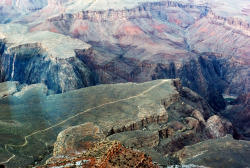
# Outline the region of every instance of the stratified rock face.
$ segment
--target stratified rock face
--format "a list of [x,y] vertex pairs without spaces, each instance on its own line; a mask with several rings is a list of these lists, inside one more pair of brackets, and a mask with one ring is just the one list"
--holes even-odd
[[[168,122],[160,126],[162,127],[148,128],[152,131],[155,130],[159,130],[159,135],[161,139],[159,145],[155,149],[160,153],[164,155],[169,155],[180,150],[184,147],[190,145],[200,142],[206,139],[214,139],[222,137],[228,134],[234,134],[234,128],[231,123],[226,120],[214,115],[213,111],[206,101],[202,98],[196,93],[187,88],[184,87],[180,89],[180,99],[167,108],[168,114]],[[210,127],[216,126],[214,130]]]
[[249,157],[250,153],[250,142],[248,141],[238,141],[233,139],[231,135],[227,135],[226,137],[214,140],[208,140],[191,146],[187,146],[178,152],[177,152],[175,156],[180,160],[182,164],[190,164],[203,165],[205,166],[217,168],[222,167],[232,168],[239,167],[249,167],[250,165]]
[[[223,79],[226,83],[225,88],[219,88],[225,93],[237,95],[249,92],[250,85],[249,72],[248,68],[250,63],[249,59],[250,51],[250,31],[249,22],[244,20],[240,20],[235,18],[222,17],[210,12],[207,16],[201,19],[191,26],[189,28],[187,42],[191,50],[198,53],[204,53],[207,55],[215,55],[218,60],[215,64],[215,71],[221,79]],[[244,75],[244,80],[241,79]],[[242,46],[242,42],[244,43]]]
[[[96,84],[93,75],[90,71],[77,57],[75,50],[82,54],[88,53],[88,50],[92,50],[90,46],[82,41],[58,34],[46,31],[39,33],[29,33],[26,27],[15,24],[10,25],[4,25],[0,26],[1,33],[0,38],[1,51],[0,53],[1,57],[0,66],[2,67],[0,71],[0,81],[18,81],[23,84],[27,84],[44,83],[50,89],[57,93],[64,92]],[[67,44],[64,42],[67,41]]]
[[[39,55],[32,60],[16,61],[23,66],[15,69],[24,72],[13,79],[23,83],[31,84],[38,83],[45,83],[47,87],[58,93],[93,85],[126,82],[142,82],[165,78],[180,78],[183,84],[203,96],[209,103],[214,110],[218,111],[225,108],[226,104],[221,94],[224,93],[236,95],[249,92],[250,86],[248,71],[249,63],[247,56],[249,55],[249,34],[248,13],[248,2],[242,1],[236,3],[232,1],[219,3],[215,1],[184,1],[180,2],[174,1],[165,1],[155,2],[155,0],[126,1],[126,4],[122,1],[111,2],[107,0],[101,1],[86,0],[86,1],[69,0],[45,1],[31,1],[27,2],[18,0],[18,4],[27,4],[23,7],[28,9],[32,6],[43,9],[32,12],[22,17],[18,18],[18,22],[25,24],[30,32],[48,31],[70,36],[91,44],[93,48],[83,51],[80,46],[74,48],[76,56],[69,59],[59,59],[51,64],[50,59],[43,55],[50,54],[45,52],[37,39],[36,44],[27,43],[22,45],[17,43],[18,47],[7,58],[3,50],[10,47],[1,41],[2,68],[1,81],[12,80],[12,70],[7,68],[17,66],[12,63],[18,50],[29,50],[29,54]],[[225,13],[223,8],[235,8],[240,11]],[[68,45],[77,44],[65,38]],[[55,50],[62,55],[66,52]],[[2,3],[7,7],[6,1]],[[13,2],[8,4],[13,7]],[[239,18],[234,18],[232,13]],[[30,52],[31,48],[36,53]],[[39,62],[44,62],[39,67]],[[14,32],[10,28],[8,32]]]
[[[103,72],[110,77],[116,82],[122,82],[131,81],[138,82],[162,78],[180,78],[184,85],[204,96],[210,90],[216,90],[211,92],[225,93],[234,94],[245,93],[249,91],[249,78],[246,69],[248,69],[249,62],[247,57],[250,43],[249,38],[249,27],[247,21],[231,18],[230,11],[228,16],[221,16],[205,5],[195,3],[191,5],[185,2],[181,3],[175,2],[160,2],[156,3],[143,3],[136,7],[127,9],[119,8],[112,10],[104,10],[96,7],[96,4],[90,5],[91,7],[81,12],[72,14],[67,13],[47,20],[39,25],[30,27],[30,31],[50,30],[69,35],[80,39],[91,44],[104,55],[104,59],[92,57],[81,58],[81,60],[94,70],[97,76],[102,76]],[[228,5],[237,6],[244,3],[235,4],[231,1]],[[221,6],[213,2],[210,2],[212,6]],[[208,100],[214,98],[208,94]],[[106,81],[99,81],[102,83]]]

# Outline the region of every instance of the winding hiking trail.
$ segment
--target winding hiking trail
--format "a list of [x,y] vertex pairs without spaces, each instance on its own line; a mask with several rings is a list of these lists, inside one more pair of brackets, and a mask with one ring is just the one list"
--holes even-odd
[[70,117],[69,118],[62,121],[52,126],[45,129],[34,132],[24,137],[25,143],[21,145],[19,145],[5,144],[5,150],[9,153],[13,155],[9,158],[9,159],[5,161],[0,163],[1,164],[5,164],[12,160],[16,155],[10,152],[7,148],[8,147],[23,147],[27,145],[28,143],[28,138],[39,133],[47,131],[64,123],[80,115],[88,112],[94,109],[105,106],[106,105],[112,104],[123,101],[132,99],[138,97],[139,97],[150,91],[156,87],[161,85],[161,84],[165,83],[170,80],[162,80],[161,82],[153,86],[148,89],[137,95],[126,98],[121,99],[119,100],[113,101],[96,106],[88,109],[84,111]]

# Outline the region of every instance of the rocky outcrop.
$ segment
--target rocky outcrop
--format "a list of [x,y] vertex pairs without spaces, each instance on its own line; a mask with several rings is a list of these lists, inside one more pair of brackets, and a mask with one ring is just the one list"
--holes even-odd
[[159,133],[161,139],[158,146],[154,148],[160,153],[164,155],[170,156],[171,154],[180,150],[184,147],[190,145],[195,144],[204,140],[209,139],[214,139],[222,137],[228,134],[235,135],[234,128],[230,122],[215,115],[214,116],[214,112],[205,100],[196,93],[187,88],[184,87],[180,89],[180,99],[167,108],[168,114],[169,114],[168,121],[166,124],[161,125],[161,127],[157,129]]
[[[16,149],[15,156],[6,163],[7,166],[14,167],[18,164],[17,159],[25,166],[27,163],[39,161],[43,158],[47,158],[49,153],[51,153],[54,145],[54,160],[59,156],[64,155],[68,157],[77,153],[82,153],[92,147],[97,142],[104,139],[117,140],[121,141],[125,146],[137,148],[144,151],[152,153],[154,158],[159,155],[169,155],[180,150],[185,146],[197,143],[209,138],[217,138],[220,136],[208,136],[207,132],[214,133],[208,126],[215,124],[219,125],[218,130],[221,136],[230,133],[231,127],[227,130],[227,121],[220,119],[213,121],[214,112],[207,102],[201,96],[187,88],[182,86],[179,79],[171,80],[164,80],[156,80],[139,84],[133,83],[102,85],[80,89],[61,94],[54,94],[47,96],[49,91],[44,84],[39,84],[23,87],[23,89],[7,99],[0,99],[0,113],[6,116],[6,121],[0,123],[3,131],[9,130],[10,122],[12,122],[13,130],[17,129],[22,132],[22,136],[17,136],[13,142],[4,140],[6,148],[12,153],[10,146]],[[169,158],[162,157],[161,159],[156,159],[166,166]],[[6,138],[16,136],[17,132],[6,132]],[[8,155],[3,154],[2,158],[1,163],[8,159]],[[19,121],[13,120],[13,116],[18,116],[22,117]],[[25,155],[32,156],[28,159]],[[28,110],[29,115],[26,115]]]
[[[47,87],[57,93],[59,93],[77,89],[96,84],[93,75],[85,65],[76,58],[64,59],[57,59],[56,62],[48,57],[48,53],[45,52],[32,54],[32,57],[23,59],[23,55],[17,55],[14,50],[13,53],[7,54],[3,54],[1,58],[2,66],[0,79],[2,82],[11,80],[18,81],[23,84],[29,84],[27,85],[38,83],[43,83],[47,85]],[[35,50],[30,49],[24,54],[29,54]]]
[[[154,168],[158,168],[158,166],[154,164],[153,163],[151,157],[146,155],[146,154],[139,151],[134,150],[123,147],[121,143],[116,141],[102,141],[100,142],[96,142],[93,147],[89,148],[88,150],[83,153],[78,154],[76,153],[71,154],[71,156],[64,157],[62,156],[57,156],[53,157],[48,160],[47,161],[45,166],[48,167],[61,166],[65,167],[69,166],[82,167],[82,166],[87,167],[108,167],[112,168],[119,167],[137,167]],[[39,166],[36,168],[42,167],[44,166]]]
[[3,82],[5,83],[0,83],[0,98],[4,98],[14,94],[19,91],[20,87],[19,88],[19,83],[17,82]]
[[152,148],[158,145],[159,141],[159,134],[157,131],[153,132],[149,131],[141,131],[138,130],[134,131],[129,131],[121,133],[114,134],[108,137],[109,140],[115,140],[119,141],[126,147],[131,147],[135,148],[146,147]]
[[219,117],[220,116],[214,115],[207,120],[206,124],[206,128],[208,136],[209,137],[212,139],[215,139],[223,137],[227,134],[229,134],[233,135],[234,133],[234,129],[232,124],[228,121]]
[[249,149],[250,147],[250,142],[246,141],[238,141],[233,139],[231,135],[227,135],[226,137],[214,140],[209,140],[193,145],[184,147],[184,148],[175,154],[175,158],[176,156],[181,162],[181,164],[192,164],[201,165],[209,167],[216,167],[214,168],[225,167],[231,168],[238,167],[249,167],[250,163],[248,157],[250,153]]
[[[79,40],[54,33],[49,32],[37,33],[29,33],[24,26],[16,25],[14,24],[9,26],[2,26],[0,29],[1,33],[7,33],[7,36],[2,36],[0,43],[1,48],[0,53],[0,81],[18,81],[22,84],[29,84],[44,83],[48,88],[56,93],[59,93],[81,88],[96,84],[93,74],[90,71],[76,56],[75,49],[84,54],[88,53],[91,48],[89,45]],[[25,35],[25,39],[20,41],[14,36],[20,36],[21,40]],[[18,35],[18,31],[22,31],[24,34]],[[66,46],[63,41],[69,41]],[[9,30],[15,31],[9,34]],[[53,45],[49,43],[53,41]]]
[[221,111],[220,114],[221,114],[231,122],[243,136],[243,137],[238,136],[240,137],[237,138],[242,139],[249,140],[250,138],[250,129],[249,131],[250,125],[249,121],[250,113],[250,94],[248,93],[249,94],[244,94],[239,96],[238,98],[231,102],[230,103],[225,110]]
[[81,152],[88,149],[92,147],[94,147],[94,143],[103,140],[105,136],[102,133],[99,127],[94,125],[93,123],[86,123],[78,126],[72,127],[71,127],[63,131],[58,135],[56,143],[54,145],[53,155],[55,156],[60,155],[66,155],[71,153],[80,152]]

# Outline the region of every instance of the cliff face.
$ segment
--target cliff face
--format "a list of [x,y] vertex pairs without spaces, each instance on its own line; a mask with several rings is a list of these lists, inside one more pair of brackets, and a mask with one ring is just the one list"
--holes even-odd
[[249,23],[243,20],[232,18],[227,18],[216,15],[211,12],[205,17],[201,19],[191,26],[189,28],[187,42],[189,44],[190,50],[200,54],[213,55],[217,63],[217,66],[215,66],[218,76],[228,85],[224,89],[223,93],[237,95],[249,92],[249,85],[250,79],[248,74],[249,68],[250,41],[249,38],[250,32]]
[[[56,17],[50,18],[45,23],[30,27],[30,31],[48,30],[69,35],[89,43],[102,55],[101,59],[91,55],[86,55],[80,58],[96,75],[99,83],[125,82],[129,81],[140,82],[154,79],[179,77],[182,81],[184,85],[189,87],[204,96],[209,95],[208,87],[209,88],[219,94],[224,93],[237,95],[249,91],[249,79],[247,72],[249,62],[247,58],[249,48],[248,25],[246,21],[232,19],[219,16],[211,12],[209,7],[202,5],[193,5],[175,2],[160,2],[156,3],[144,3],[131,9],[123,10],[86,10],[73,14],[62,14]],[[206,100],[212,99],[211,97]]]
[[49,57],[49,53],[43,50],[39,44],[27,44],[24,46],[19,46],[16,48],[12,48],[11,53],[7,54],[3,53],[1,56],[0,82],[9,81],[18,81],[23,84],[29,84],[42,83],[46,84],[48,88],[58,93],[64,92],[89,86],[96,84],[93,75],[87,67],[80,61],[75,57],[64,59],[59,58],[55,60]]
[[[216,111],[225,108],[225,102],[220,94],[232,94],[236,95],[249,92],[250,87],[249,85],[250,81],[248,73],[248,68],[249,62],[247,57],[250,43],[248,36],[249,27],[245,21],[228,18],[219,16],[212,12],[209,6],[203,5],[174,2],[146,2],[132,8],[124,9],[97,10],[91,9],[80,12],[72,13],[64,13],[41,22],[37,24],[28,25],[28,31],[35,33],[41,31],[49,31],[66,35],[82,40],[91,44],[93,48],[84,51],[78,50],[73,51],[77,54],[69,59],[59,59],[55,61],[50,61],[49,54],[41,50],[38,44],[37,49],[33,46],[33,50],[40,53],[35,53],[36,58],[22,60],[16,59],[19,66],[15,68],[16,63],[12,64],[16,54],[25,46],[15,48],[12,53],[4,54],[4,49],[10,48],[2,43],[2,62],[1,81],[16,80],[22,83],[32,84],[43,82],[51,89],[58,93],[98,84],[104,84],[122,82],[141,82],[158,79],[169,78],[180,78],[184,86],[186,86],[197,92],[205,98]],[[65,9],[66,1],[56,1],[52,3],[49,0],[49,4],[46,8],[39,10],[39,17],[46,17],[50,10],[55,13],[61,5],[60,11]],[[37,16],[38,13],[34,12],[34,14],[28,15],[23,21],[27,21]],[[12,76],[12,69],[16,70],[20,74]],[[25,47],[30,48],[33,44],[27,43]],[[25,54],[32,54],[31,50]],[[71,78],[66,77],[71,73]],[[42,60],[43,64],[39,64]]]
[[[50,89],[57,93],[59,93],[81,88],[96,84],[94,77],[90,70],[77,58],[75,50],[77,50],[83,54],[89,53],[89,50],[93,50],[90,46],[83,42],[61,35],[49,32],[37,33],[30,33],[25,31],[25,27],[14,25],[9,26],[11,27],[6,26],[0,27],[8,33],[8,29],[12,30],[11,34],[2,37],[0,43],[0,55],[1,59],[0,64],[0,82],[9,81],[18,81],[22,84],[27,84],[44,83]],[[23,35],[19,36],[15,30],[23,32]],[[67,44],[63,43],[67,40]]]

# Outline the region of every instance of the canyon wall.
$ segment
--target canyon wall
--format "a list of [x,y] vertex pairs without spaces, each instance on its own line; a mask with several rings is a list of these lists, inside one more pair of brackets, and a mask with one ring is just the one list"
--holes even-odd
[[[250,91],[248,68],[249,62],[248,58],[250,45],[249,37],[249,24],[245,21],[238,19],[219,16],[212,12],[210,7],[206,5],[191,4],[167,1],[165,2],[151,2],[143,3],[133,8],[124,9],[96,10],[86,10],[74,13],[64,13],[57,16],[51,17],[39,23],[27,25],[29,32],[48,31],[58,33],[79,39],[92,45],[92,49],[84,51],[75,50],[76,57],[68,60],[63,60],[59,59],[55,65],[51,65],[47,62],[43,53],[38,56],[31,62],[26,60],[26,63],[19,63],[28,67],[24,74],[20,74],[18,78],[11,79],[12,74],[10,66],[13,70],[13,59],[17,51],[13,51],[10,55],[2,54],[2,60],[6,62],[2,69],[1,81],[16,80],[29,84],[42,82],[57,93],[72,90],[91,85],[124,82],[141,82],[158,79],[169,78],[180,78],[184,86],[186,86],[197,92],[208,100],[211,106],[216,110],[222,109],[226,106],[221,94],[239,95]],[[63,6],[66,2],[56,1],[55,3],[47,2],[53,6]],[[43,67],[46,73],[35,69],[40,69],[39,62],[44,61]],[[71,80],[65,80],[68,74],[74,74]],[[47,10],[40,10],[41,15],[46,14]],[[60,78],[56,73],[60,74],[65,73],[64,77]],[[38,72],[45,74],[38,78]],[[16,70],[21,69],[21,67],[17,67]],[[30,18],[35,16],[30,14]],[[48,76],[52,75],[53,79]],[[46,71],[54,71],[49,73]]]

